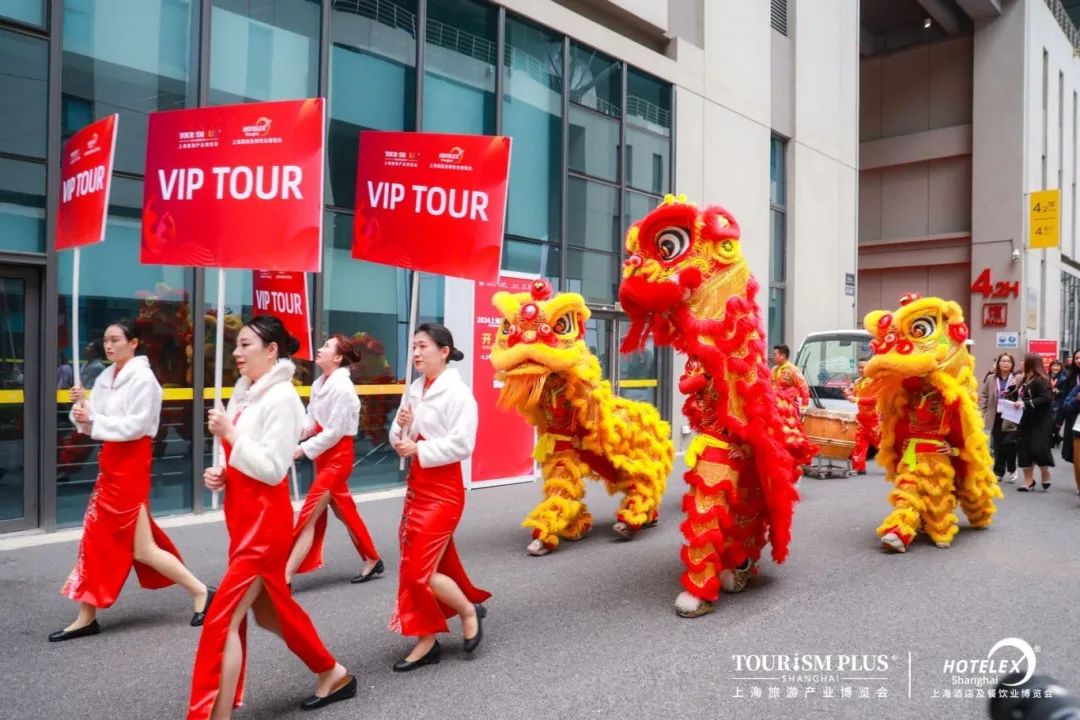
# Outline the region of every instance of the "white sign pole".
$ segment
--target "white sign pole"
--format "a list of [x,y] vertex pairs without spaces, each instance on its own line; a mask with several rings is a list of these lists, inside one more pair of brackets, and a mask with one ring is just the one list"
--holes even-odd
[[81,354],[79,331],[79,308],[81,247],[76,246],[73,251],[72,305],[72,356],[73,382],[75,387],[81,387],[81,375],[79,361]]
[[[215,352],[214,401],[214,408],[220,411],[224,409],[222,401],[224,338],[225,321],[224,317],[225,303],[225,268],[218,268]],[[221,467],[224,463],[223,450],[219,436],[215,436],[213,449],[214,467]],[[212,499],[212,508],[216,510],[219,506],[220,491],[214,491]]]
[[[410,314],[408,332],[406,340],[406,362],[405,393],[407,394],[412,381],[412,375],[413,365],[411,359],[411,346],[412,338],[415,333],[418,322],[419,308],[419,284],[420,272],[414,269],[411,274],[410,305]],[[399,470],[404,470],[406,460],[402,457],[399,461]]]

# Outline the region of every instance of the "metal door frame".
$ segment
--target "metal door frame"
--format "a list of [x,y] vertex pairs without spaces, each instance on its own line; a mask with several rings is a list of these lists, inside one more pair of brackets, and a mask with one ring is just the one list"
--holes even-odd
[[[630,320],[624,313],[603,309],[592,309],[592,319],[611,321],[607,340],[609,344],[612,361],[611,375],[608,379],[615,394],[619,395],[619,380],[623,358],[619,351],[624,327]],[[671,363],[671,349],[664,347],[655,347],[656,367],[656,406],[664,420],[671,422],[670,401],[668,391]]]
[[8,532],[37,528],[39,524],[39,480],[41,476],[39,465],[41,452],[42,403],[41,342],[42,315],[41,290],[42,275],[38,268],[25,265],[0,264],[0,277],[22,280],[24,287],[24,364],[23,483],[23,515],[20,519],[0,520],[0,534]]

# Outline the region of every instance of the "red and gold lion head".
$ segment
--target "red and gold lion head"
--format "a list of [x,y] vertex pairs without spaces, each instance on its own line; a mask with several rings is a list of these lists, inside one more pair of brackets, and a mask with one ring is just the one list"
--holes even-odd
[[700,209],[683,196],[666,195],[663,203],[629,228],[626,238],[627,253],[619,295],[620,304],[631,319],[631,329],[623,345],[624,353],[641,347],[649,333],[653,333],[659,344],[671,344],[679,328],[679,315],[687,313],[697,318],[720,319],[731,296],[745,294],[750,275],[741,250],[739,224],[728,211],[718,206],[708,206]]

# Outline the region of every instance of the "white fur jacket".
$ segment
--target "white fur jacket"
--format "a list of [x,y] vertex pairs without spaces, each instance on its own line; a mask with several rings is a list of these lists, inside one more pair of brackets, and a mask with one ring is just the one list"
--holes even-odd
[[153,437],[157,435],[162,403],[162,390],[145,356],[136,356],[127,362],[119,375],[115,364],[109,366],[97,376],[87,402],[90,414],[90,424],[80,423],[71,418],[78,431],[100,441],[131,441],[147,436]]
[[[313,460],[332,447],[344,437],[357,435],[359,423],[360,402],[348,368],[338,368],[328,375],[321,375],[312,386],[303,435],[310,437],[299,445],[306,456]],[[316,424],[323,429],[312,436]]]
[[295,365],[289,360],[281,360],[253,384],[244,376],[238,381],[227,407],[228,418],[235,423],[238,436],[232,450],[229,462],[233,467],[252,478],[270,485],[276,485],[284,479],[293,461],[293,453],[301,436],[305,418],[304,407],[291,381],[295,371]]
[[[448,368],[443,371],[425,394],[423,390],[425,378],[421,377],[414,380],[402,398],[398,411],[407,406],[412,407],[413,421],[406,435],[414,441],[421,435],[424,439],[418,442],[417,456],[421,466],[425,468],[437,467],[467,460],[471,455],[475,446],[478,417],[477,404],[470,389],[466,386],[456,369]],[[403,434],[395,416],[389,436],[392,443],[401,439]]]

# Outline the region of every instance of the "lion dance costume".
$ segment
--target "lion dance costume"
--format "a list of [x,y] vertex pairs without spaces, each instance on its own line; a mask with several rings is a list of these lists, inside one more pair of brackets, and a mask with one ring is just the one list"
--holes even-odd
[[877,310],[866,315],[864,325],[876,337],[870,342],[873,354],[866,367],[866,381],[858,389],[860,397],[876,398],[881,422],[881,438],[877,458],[894,488],[888,496],[893,509],[877,530],[884,547],[904,553],[921,528],[938,547],[947,548],[958,531],[955,509],[958,502],[973,528],[988,527],[996,510],[992,499],[1003,497],[992,468],[982,416],[978,409],[973,359],[966,347],[968,332],[960,306],[954,302],[911,293],[903,295],[898,311]]
[[720,590],[740,592],[754,573],[765,543],[770,541],[775,562],[783,562],[787,555],[800,466],[810,462],[817,449],[802,432],[797,407],[774,390],[766,360],[765,334],[756,298],[758,288],[741,253],[739,225],[725,209],[713,206],[702,209],[670,194],[660,206],[630,227],[626,241],[627,255],[619,297],[632,322],[621,351],[629,353],[643,346],[650,332],[658,345],[670,345],[689,356],[679,388],[687,397],[683,411],[697,435],[686,453],[688,490],[684,498],[683,592],[675,602],[678,615],[693,618],[713,611]]
[[537,279],[528,293],[497,292],[492,301],[504,318],[492,348],[491,361],[503,386],[499,399],[500,407],[517,410],[540,434],[534,455],[542,467],[544,497],[522,524],[533,529],[533,540],[527,549],[531,555],[543,555],[554,549],[561,539],[578,540],[590,530],[593,520],[584,502],[584,478],[595,475],[602,479],[609,494],[623,493],[613,529],[621,538],[629,540],[642,528],[655,524],[674,455],[669,426],[653,406],[615,396],[608,381],[602,379],[599,362],[583,340],[590,312],[580,294],[561,293],[552,297],[550,283]]

